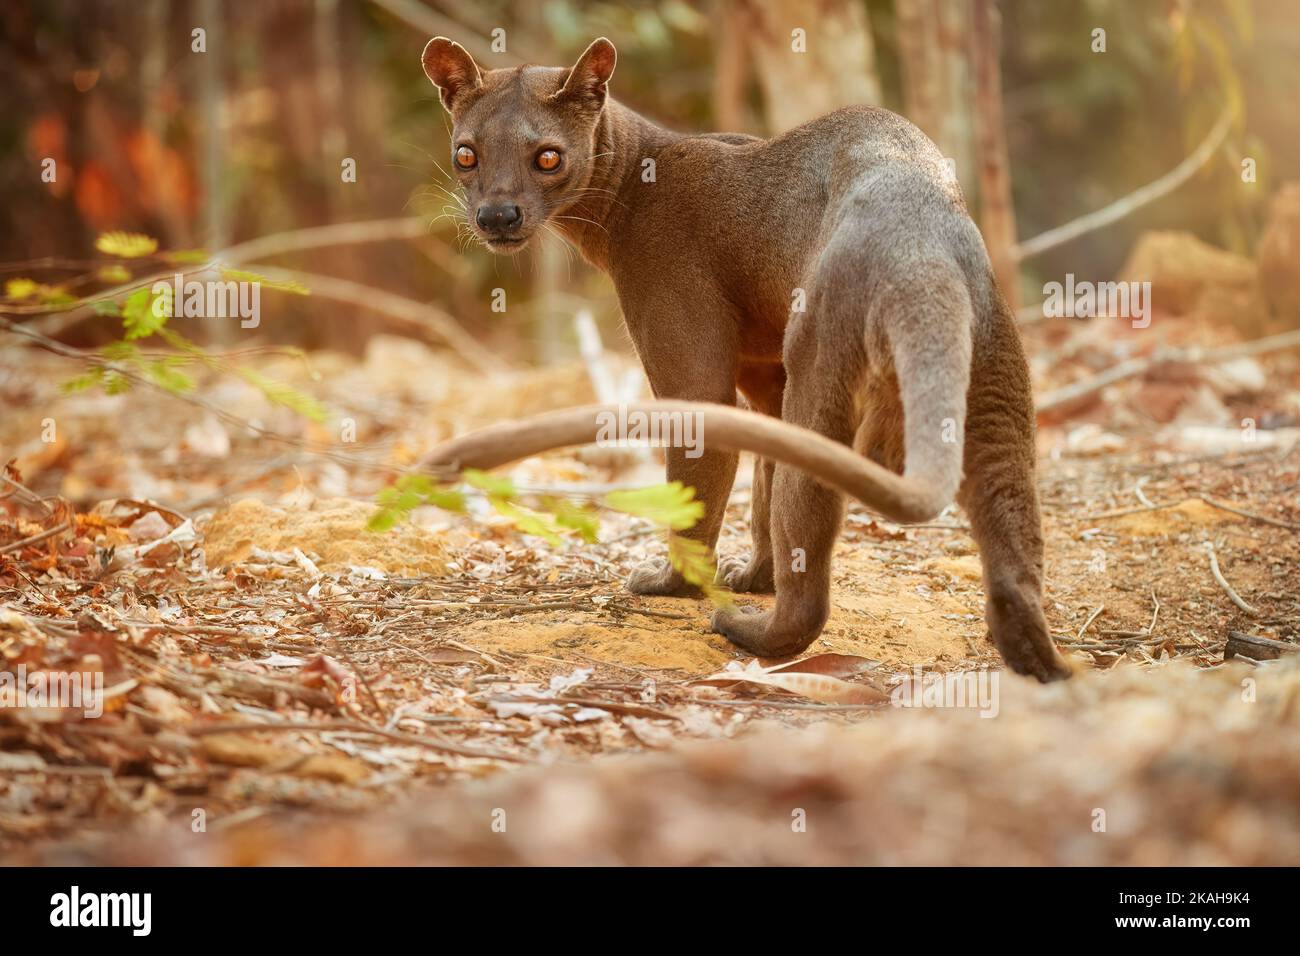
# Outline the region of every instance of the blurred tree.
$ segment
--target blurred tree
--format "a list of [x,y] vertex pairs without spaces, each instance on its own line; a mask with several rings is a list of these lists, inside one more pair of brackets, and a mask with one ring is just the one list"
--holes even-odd
[[955,161],[958,179],[974,198],[973,179],[974,165],[970,49],[966,40],[971,31],[971,0],[895,0],[898,56],[902,82],[902,112],[933,139],[945,155]]
[[738,10],[723,20],[725,29],[740,31],[746,37],[757,81],[763,92],[764,111],[769,132],[778,134],[843,106],[858,104],[879,105],[882,99],[875,64],[875,52],[866,6],[859,0],[734,0]]
[[974,111],[976,115],[979,197],[979,222],[999,284],[1012,309],[1019,308],[1018,263],[1015,252],[1016,238],[1015,210],[1012,203],[1011,178],[1005,135],[1001,86],[1000,53],[1000,18],[994,0],[970,0],[969,13],[970,31],[969,60],[974,79],[973,88]]
[[[6,59],[6,83],[0,85],[0,260],[86,255],[100,230],[144,231],[174,250],[201,244],[204,219],[224,223],[229,242],[332,222],[420,216],[433,224],[424,239],[314,249],[274,263],[359,281],[439,304],[502,349],[533,351],[540,340],[568,348],[566,323],[539,323],[541,310],[574,310],[561,292],[600,302],[605,320],[617,314],[607,283],[579,263],[542,265],[534,253],[509,263],[456,241],[445,116],[418,65],[419,50],[432,32],[454,35],[491,66],[569,62],[595,35],[609,35],[620,49],[614,93],[622,102],[677,129],[771,132],[850,102],[883,102],[917,121],[953,160],[977,218],[991,237],[975,148],[980,129],[969,15],[973,0],[561,0],[269,0],[246,6],[200,1],[0,0],[0,51]],[[1017,233],[1031,237],[1110,204],[1170,170],[1204,137],[1227,99],[1239,103],[1241,121],[1196,181],[1122,220],[1027,261],[1021,271],[1027,283],[1064,273],[1112,275],[1141,230],[1187,227],[1212,242],[1247,251],[1259,235],[1269,197],[1285,179],[1300,176],[1300,114],[1292,107],[1300,73],[1293,0],[1080,0],[1074,3],[1001,0],[1003,110]],[[320,299],[284,302],[285,316],[261,334],[357,348],[380,326]],[[190,32],[214,6],[220,30],[204,62],[192,51]],[[508,286],[511,311],[503,316],[486,308],[491,288]],[[357,160],[357,183],[339,182],[340,153]],[[219,148],[220,173],[204,175],[205,142]],[[215,103],[205,110],[201,76],[215,70]],[[1257,161],[1257,179],[1247,184],[1238,173],[1243,157]],[[58,181],[41,181],[41,162],[57,159]],[[1095,53],[1090,38],[1105,28],[1108,49]],[[56,283],[65,273],[52,265],[35,278]],[[497,29],[505,30],[507,51],[490,49]],[[806,53],[795,53],[794,29],[805,30]]]

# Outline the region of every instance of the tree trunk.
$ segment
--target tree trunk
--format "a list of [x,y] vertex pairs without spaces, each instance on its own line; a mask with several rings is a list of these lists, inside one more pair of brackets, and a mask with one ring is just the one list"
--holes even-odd
[[872,37],[865,5],[857,0],[737,0],[752,27],[748,32],[756,73],[763,92],[767,123],[770,132],[776,135],[840,107],[857,104],[879,105],[881,99]]
[[733,0],[718,0],[714,10],[714,28],[717,32],[718,42],[712,87],[713,120],[717,130],[731,132],[749,132],[750,128],[746,107],[746,92],[750,73],[746,46],[749,21],[747,13]]
[[970,29],[970,0],[896,0],[898,49],[902,77],[904,114],[930,137],[947,157],[954,161],[956,175],[973,206],[975,197],[974,154],[970,89],[972,68],[965,38]]
[[1019,306],[1018,274],[1015,254],[1016,234],[1002,104],[999,58],[1000,43],[999,39],[1000,19],[994,0],[971,0],[970,60],[973,66],[980,198],[980,224],[998,282],[1013,311]]

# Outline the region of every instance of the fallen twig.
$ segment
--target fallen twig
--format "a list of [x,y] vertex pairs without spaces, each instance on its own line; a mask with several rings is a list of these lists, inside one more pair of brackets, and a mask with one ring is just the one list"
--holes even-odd
[[37,544],[72,528],[73,524],[71,520],[66,520],[54,527],[7,545],[0,547],[0,556],[27,547]]
[[1300,530],[1300,524],[1272,518],[1255,513],[1243,510],[1211,498],[1207,495],[1201,494],[1196,497],[1210,506],[1250,519],[1291,530]]
[[1211,570],[1215,580],[1236,606],[1246,613],[1252,615],[1257,615],[1258,611],[1240,597],[1225,578],[1220,568],[1214,546],[1212,542],[1207,541],[1206,544]]
[[1104,610],[1104,605],[1099,605],[1086,620],[1076,636],[1075,641],[1082,640],[1083,636],[1093,622]]

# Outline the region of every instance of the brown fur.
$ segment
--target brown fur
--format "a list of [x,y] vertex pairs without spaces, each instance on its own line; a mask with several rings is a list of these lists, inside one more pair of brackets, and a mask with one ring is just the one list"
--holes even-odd
[[[1052,644],[1042,612],[1042,540],[1034,475],[1034,417],[1027,369],[1015,323],[994,282],[985,248],[938,150],[918,129],[890,112],[866,107],[842,109],[770,141],[737,135],[684,135],[664,130],[606,96],[615,54],[609,40],[596,40],[571,69],[532,67],[482,72],[460,45],[439,37],[426,46],[423,65],[453,117],[453,145],[473,148],[477,165],[458,174],[467,195],[470,225],[492,249],[516,252],[540,227],[557,228],[614,281],[628,327],[656,397],[734,406],[738,390],[755,410],[860,450],[851,461],[815,442],[803,453],[793,429],[717,410],[702,457],[669,450],[668,477],[693,487],[706,506],[705,518],[685,534],[714,548],[736,468],[736,448],[764,452],[755,469],[753,504],[754,553],[747,564],[722,568],[725,583],[737,590],[777,589],[774,611],[717,611],[713,627],[737,644],[765,657],[799,653],[817,638],[829,614],[830,563],[847,491],[896,521],[926,521],[955,497],[967,511],[982,555],[990,633],[1009,666],[1047,681],[1069,673]],[[682,577],[666,564],[636,570],[627,586],[641,594],[689,594]],[[497,431],[517,445],[591,440],[592,430],[572,415],[549,432]],[[473,446],[483,466],[505,458],[470,441],[439,450],[439,460],[457,460]],[[534,164],[543,148],[561,152],[562,168],[548,174]],[[791,312],[796,288],[805,291],[807,310]],[[511,210],[509,228],[500,215],[478,218],[481,209]],[[797,551],[806,556],[806,570],[792,570]],[[642,176],[647,158],[655,163],[653,182]]]

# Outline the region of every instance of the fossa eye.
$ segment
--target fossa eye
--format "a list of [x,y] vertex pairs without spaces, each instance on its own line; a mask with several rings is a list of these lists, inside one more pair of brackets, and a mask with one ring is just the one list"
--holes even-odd
[[561,154],[556,150],[552,149],[548,149],[540,152],[537,156],[535,162],[538,169],[545,172],[554,172],[559,168],[562,162]]
[[462,145],[455,150],[454,155],[454,161],[456,166],[462,170],[470,170],[476,167],[478,161],[477,156],[474,150],[468,146]]

